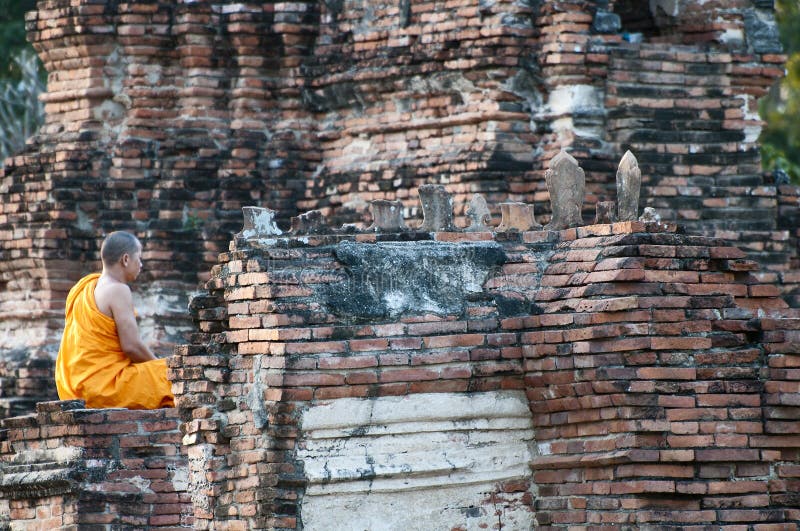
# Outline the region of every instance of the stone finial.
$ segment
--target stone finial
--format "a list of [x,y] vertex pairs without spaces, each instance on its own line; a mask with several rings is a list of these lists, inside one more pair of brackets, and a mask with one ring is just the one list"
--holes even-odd
[[417,229],[423,232],[450,231],[455,230],[453,223],[453,209],[452,198],[443,185],[435,185],[429,184],[419,186],[419,194],[423,212],[424,219],[422,225]]
[[525,231],[542,229],[542,226],[535,221],[534,205],[517,202],[500,203],[502,219],[501,223],[497,228],[497,232],[506,232],[512,230]]
[[281,235],[282,231],[276,226],[275,217],[277,212],[268,208],[254,207],[242,207],[244,222],[242,231],[237,234],[236,237],[246,238],[244,239],[267,237]]
[[403,216],[402,203],[399,201],[375,200],[371,202],[371,208],[373,219],[373,224],[366,230],[378,232],[397,232],[407,230]]
[[470,221],[470,225],[465,230],[469,232],[486,232],[492,230],[489,226],[491,219],[491,215],[484,197],[480,194],[474,194],[466,211],[466,215]]
[[583,223],[581,213],[584,199],[585,181],[585,174],[575,158],[563,150],[550,161],[549,169],[545,173],[545,177],[550,196],[552,219],[546,228],[550,230],[559,230],[579,226]]
[[618,213],[617,217],[619,221],[635,221],[638,217],[639,200],[641,184],[641,172],[639,168],[637,158],[629,151],[627,151],[620,162],[616,176]]
[[616,203],[613,201],[604,201],[596,203],[596,211],[595,224],[609,224],[617,221],[616,216]]
[[295,235],[318,233],[322,231],[325,227],[325,219],[320,210],[312,210],[298,216],[291,218],[291,233]]

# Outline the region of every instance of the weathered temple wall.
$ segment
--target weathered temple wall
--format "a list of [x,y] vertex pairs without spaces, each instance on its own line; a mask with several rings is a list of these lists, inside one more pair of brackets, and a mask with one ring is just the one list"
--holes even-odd
[[84,408],[83,401],[39,402],[35,413],[25,416],[3,419],[0,435],[0,528],[20,530],[85,529],[171,529],[191,527],[192,513],[185,458],[176,410],[132,411],[121,409],[92,410]]
[[[8,160],[0,182],[0,417],[20,413],[54,392],[48,376],[62,324],[63,300],[74,280],[98,267],[98,242],[108,230],[132,230],[145,242],[145,271],[135,295],[145,337],[163,354],[181,342],[170,362],[179,412],[87,411],[72,403],[41,404],[37,415],[4,420],[0,499],[18,528],[58,525],[278,529],[347,527],[354,513],[370,528],[392,527],[381,515],[387,506],[406,529],[419,522],[452,529],[491,527],[558,529],[580,527],[797,526],[798,315],[786,303],[797,306],[797,189],[760,174],[756,101],[782,72],[771,2],[615,1],[377,3],[372,1],[272,3],[44,0],[28,18],[28,31],[48,70],[47,122],[23,153]],[[669,223],[635,221],[547,231],[490,226],[474,232],[419,226],[418,185],[440,183],[453,195],[456,227],[467,225],[467,199],[483,192],[495,217],[505,200],[535,204],[539,222],[552,219],[544,168],[563,147],[579,159],[585,171],[584,221],[614,195],[616,161],[630,147],[643,170],[642,202]],[[369,225],[379,199],[399,200],[410,231],[333,230],[343,221]],[[283,233],[270,225],[241,227],[243,205],[275,207]]]
[[318,208],[334,222],[369,221],[368,202],[377,199],[402,200],[409,218],[419,216],[414,190],[425,182],[446,184],[460,210],[474,192],[484,193],[492,206],[508,200],[535,203],[546,216],[549,207],[542,173],[548,160],[564,146],[582,162],[587,174],[587,220],[593,204],[612,193],[614,160],[629,147],[636,153],[647,176],[643,196],[666,219],[676,219],[693,231],[738,240],[787,284],[795,283],[796,229],[780,206],[796,209],[796,190],[763,180],[758,166],[756,101],[783,70],[771,2],[592,2],[402,2],[392,6],[370,1],[243,4],[223,1],[78,2],[43,0],[27,20],[29,36],[48,70],[47,121],[23,153],[8,160],[0,185],[3,202],[0,212],[0,346],[8,356],[52,357],[62,320],[61,310],[66,292],[78,277],[98,267],[97,246],[103,234],[114,229],[134,230],[145,242],[142,311],[148,335],[169,350],[189,327],[180,308],[239,226],[241,206],[266,206],[279,210],[282,225],[299,212]]
[[[214,267],[205,290],[191,300],[196,333],[169,361],[179,411],[82,410],[80,401],[40,404],[35,415],[4,420],[0,502],[9,505],[10,523],[21,529],[38,529],[33,514],[55,526],[84,522],[110,529],[117,525],[209,529],[485,528],[550,529],[621,526],[629,528],[758,525],[766,529],[797,525],[797,412],[800,315],[783,301],[776,286],[759,281],[757,264],[721,239],[687,235],[670,223],[631,221],[558,230],[440,231],[436,205],[424,205],[433,232],[409,230],[334,231],[309,222],[291,234],[280,234],[267,210],[249,210],[244,227]],[[444,196],[437,208],[450,208]]]
[[601,525],[646,526],[733,525],[741,522],[795,525],[796,420],[798,317],[779,297],[779,291],[754,277],[757,265],[722,240],[675,233],[675,226],[628,222],[559,231],[494,233],[418,233],[286,236],[243,231],[213,270],[208,292],[192,302],[201,332],[170,361],[179,406],[184,412],[191,482],[210,494],[195,499],[196,528],[230,525],[263,529],[393,528],[395,516],[381,523],[382,503],[402,522],[436,521],[435,527],[470,529],[495,522],[513,529],[552,529]]

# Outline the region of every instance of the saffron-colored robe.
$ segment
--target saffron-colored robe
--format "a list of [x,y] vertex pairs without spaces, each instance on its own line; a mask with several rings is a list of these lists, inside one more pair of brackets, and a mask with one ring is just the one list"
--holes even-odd
[[56,364],[55,377],[59,398],[63,400],[74,399],[84,399],[87,408],[103,408],[122,407],[132,409],[152,409],[174,406],[174,397],[171,391],[171,384],[166,375],[166,359],[160,359],[134,364],[121,348],[114,319],[104,314],[97,308],[94,295],[95,287],[100,274],[95,273],[84,277],[70,290],[66,303],[66,324]]

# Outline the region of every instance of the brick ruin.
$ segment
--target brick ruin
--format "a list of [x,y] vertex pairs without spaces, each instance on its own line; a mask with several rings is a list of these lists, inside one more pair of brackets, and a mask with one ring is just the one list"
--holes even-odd
[[317,226],[314,234],[278,234],[267,210],[255,210],[213,269],[205,291],[192,299],[197,334],[169,360],[178,409],[148,412],[82,409],[81,401],[40,403],[35,414],[4,420],[0,497],[17,529],[36,529],[43,517],[51,525],[129,525],[146,528],[249,529],[395,529],[445,529],[680,528],[753,525],[753,529],[792,529],[798,524],[798,381],[800,315],[781,299],[779,289],[756,278],[757,264],[722,239],[682,234],[672,223],[628,221],[559,230],[334,232]]
[[[505,528],[750,526],[754,529],[793,529],[797,526],[798,283],[798,189],[760,172],[757,103],[784,69],[771,1],[602,1],[294,2],[280,3],[42,0],[27,18],[28,32],[49,73],[46,124],[0,176],[0,400],[1,433],[0,526],[280,529],[348,529],[355,512],[368,528],[383,528],[389,507],[398,529],[429,521],[434,528]],[[145,268],[136,296],[143,332],[169,359],[178,408],[153,412],[84,410],[80,402],[36,402],[55,399],[51,367],[63,321],[63,301],[71,283],[98,266],[98,244],[104,232],[130,229],[143,239]],[[559,226],[559,208],[545,173],[563,149],[579,160],[586,189],[566,229]],[[641,205],[655,209],[645,221],[614,221],[618,161],[630,148],[641,170]],[[422,221],[426,200],[452,206]]]

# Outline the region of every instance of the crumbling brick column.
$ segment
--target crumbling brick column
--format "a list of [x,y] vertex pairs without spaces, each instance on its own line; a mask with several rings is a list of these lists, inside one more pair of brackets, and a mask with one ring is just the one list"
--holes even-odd
[[157,529],[191,528],[192,520],[191,502],[187,491],[186,460],[175,410],[131,411],[122,409],[84,410],[82,401],[39,402],[36,414],[2,420],[0,434],[0,525],[22,530],[87,528],[110,529],[120,528]]

